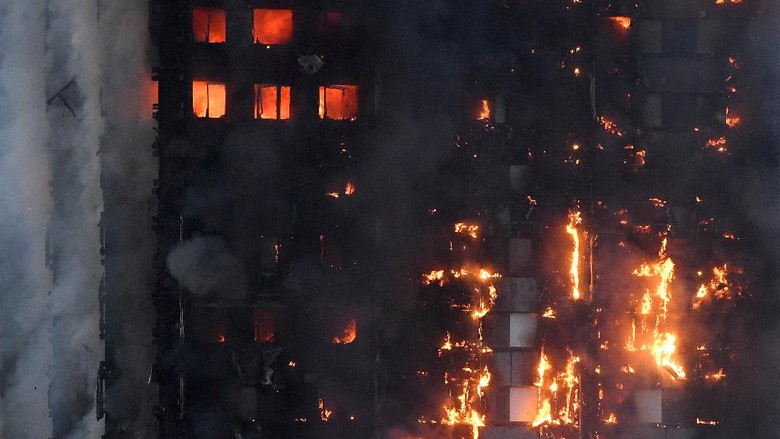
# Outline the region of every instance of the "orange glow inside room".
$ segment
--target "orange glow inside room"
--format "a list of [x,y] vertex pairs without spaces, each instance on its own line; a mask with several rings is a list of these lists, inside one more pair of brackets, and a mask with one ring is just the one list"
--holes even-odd
[[193,86],[192,95],[193,111],[196,116],[202,118],[220,118],[225,115],[226,101],[226,89],[224,84],[212,83],[201,81],[194,81]]
[[327,118],[335,120],[348,120],[356,117],[358,108],[358,87],[355,85],[333,85],[329,86],[321,86],[319,90],[319,114],[320,118]]
[[226,40],[226,18],[224,10],[212,8],[193,8],[192,20],[193,34],[196,42],[209,43],[224,43]]
[[255,84],[254,109],[254,119],[280,119],[285,120],[290,118],[290,86],[281,86],[261,84]]
[[293,27],[293,15],[292,10],[262,9],[254,9],[253,32],[253,38],[255,43],[270,45],[286,44],[292,41]]

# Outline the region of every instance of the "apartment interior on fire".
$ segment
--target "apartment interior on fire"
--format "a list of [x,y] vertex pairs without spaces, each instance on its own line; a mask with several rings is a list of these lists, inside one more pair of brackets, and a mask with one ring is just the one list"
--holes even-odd
[[[389,304],[370,291],[373,280],[361,272],[371,244],[357,170],[375,151],[369,140],[394,98],[382,93],[383,68],[395,61],[377,59],[376,15],[361,1],[152,0],[149,29],[159,58],[152,74],[160,89],[155,114],[160,130],[154,147],[161,169],[156,189],[159,211],[154,221],[158,239],[155,336],[158,352],[152,375],[159,387],[160,438],[375,438],[399,424],[413,437],[523,438],[527,437],[678,438],[706,437],[728,422],[729,375],[738,365],[729,348],[729,315],[750,293],[742,287],[740,219],[718,217],[720,183],[711,176],[734,161],[742,133],[739,48],[730,46],[727,36],[740,33],[751,10],[739,0],[617,2],[491,2],[485,53],[473,48],[451,151],[429,182],[431,190],[411,205],[426,251],[411,274],[417,293],[413,342],[403,346],[386,341],[380,322]],[[228,267],[232,278],[189,279],[198,264]],[[172,273],[171,254],[201,258],[180,274]],[[123,437],[109,410],[106,437]],[[394,417],[385,413],[396,400]]]

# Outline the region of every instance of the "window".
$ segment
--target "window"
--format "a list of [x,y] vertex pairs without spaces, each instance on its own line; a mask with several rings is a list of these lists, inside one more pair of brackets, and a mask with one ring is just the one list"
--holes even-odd
[[254,89],[254,119],[290,119],[290,87],[265,84],[255,84]]
[[193,91],[192,95],[193,101],[193,112],[197,117],[210,118],[219,118],[225,116],[226,98],[226,89],[224,84],[214,83],[199,81],[193,81]]
[[270,310],[262,309],[255,309],[253,318],[254,322],[253,329],[253,341],[260,343],[270,343],[276,341],[274,314]]
[[293,17],[292,10],[258,9],[254,9],[253,32],[253,36],[254,42],[269,45],[288,44],[292,39],[293,23],[292,24]]
[[321,86],[319,90],[319,114],[320,118],[327,118],[335,120],[339,120],[354,119],[357,115],[358,100],[357,95],[358,86],[354,85],[332,85],[328,86]]
[[193,8],[193,22],[192,24],[194,37],[196,42],[211,43],[224,43],[226,40],[226,25],[225,10],[210,8]]
[[326,12],[321,15],[320,24],[320,33],[324,35],[332,37],[337,36],[341,27],[342,19],[342,14],[339,12]]

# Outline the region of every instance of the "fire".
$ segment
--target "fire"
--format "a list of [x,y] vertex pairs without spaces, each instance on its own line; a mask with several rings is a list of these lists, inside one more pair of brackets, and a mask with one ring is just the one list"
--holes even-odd
[[566,227],[566,232],[571,236],[573,243],[573,247],[571,255],[571,264],[569,272],[572,286],[572,299],[577,300],[581,299],[579,272],[580,250],[580,239],[577,227],[582,222],[581,213],[577,211],[569,214],[569,222]]
[[739,4],[743,3],[743,0],[716,0],[715,3],[716,5],[731,4]]
[[444,274],[444,270],[434,270],[427,274],[423,274],[423,284],[428,285],[435,282],[438,282],[440,286],[443,286],[445,282]]
[[[652,336],[652,345],[643,344],[639,349],[650,351],[657,366],[668,371],[674,379],[683,379],[687,376],[683,367],[675,362],[677,336],[666,330],[667,316],[669,304],[672,298],[670,288],[674,275],[675,264],[666,253],[668,239],[665,235],[661,243],[661,247],[658,253],[658,261],[653,263],[643,263],[631,273],[638,277],[655,278],[659,281],[652,295],[650,289],[646,289],[642,299],[641,308],[641,315],[646,316],[655,313],[655,319]],[[625,348],[630,351],[637,351],[636,340],[636,324],[632,320],[632,331]],[[641,330],[640,335],[645,332],[644,316]],[[669,234],[669,227],[665,233]]]
[[212,83],[201,81],[193,81],[192,86],[192,98],[193,112],[197,117],[214,118],[220,118],[225,115],[226,95],[226,91],[225,84]]
[[320,415],[320,418],[322,422],[328,422],[330,419],[332,415],[332,410],[326,408],[324,404],[323,398],[319,398],[318,403],[318,407]]
[[550,319],[556,319],[556,315],[554,309],[548,306],[542,315],[542,317]]
[[488,121],[490,119],[491,111],[490,107],[489,102],[488,100],[482,100],[481,103],[481,108],[478,120]]
[[475,224],[470,224],[459,222],[454,225],[454,229],[455,233],[460,234],[465,234],[475,239],[478,238],[479,226]]
[[603,116],[599,116],[598,120],[602,127],[606,132],[610,133],[619,137],[623,137],[623,133],[614,122],[609,120]]
[[344,194],[347,195],[353,195],[355,192],[355,188],[354,184],[350,181],[348,181],[345,188]]
[[354,317],[344,329],[342,333],[341,337],[335,337],[331,340],[333,344],[349,344],[353,342],[356,338],[357,333],[356,328],[356,321]]
[[721,153],[725,153],[728,151],[726,147],[727,140],[724,136],[719,138],[713,138],[708,140],[706,144],[706,148],[714,148],[717,152]]
[[351,120],[356,118],[358,107],[358,87],[355,85],[332,85],[328,86],[321,86],[319,89],[319,117],[322,119],[326,118],[334,120]]
[[704,301],[708,296],[710,292],[713,294],[716,299],[730,298],[731,292],[731,286],[727,278],[728,268],[726,263],[721,266],[715,266],[711,268],[712,276],[709,282],[701,284],[698,289],[693,304],[693,309],[695,310],[700,309]]
[[260,84],[254,84],[255,92],[254,119],[272,119],[285,120],[290,118],[290,86],[280,86]]
[[616,24],[621,28],[625,30],[628,30],[631,26],[631,18],[626,16],[615,16],[613,17],[609,17],[609,20],[615,24]]
[[[579,357],[570,354],[564,370],[557,374],[550,377],[548,385],[547,372],[553,368],[542,348],[540,356],[540,360],[537,370],[537,380],[534,384],[538,389],[537,405],[539,409],[531,426],[536,427],[545,423],[560,425],[577,425],[580,407],[579,396],[579,376],[575,369],[580,360]],[[559,392],[564,392],[562,398],[557,397]]]
[[224,43],[226,40],[226,18],[224,10],[212,8],[193,8],[192,20],[193,35],[196,42],[209,43]]
[[699,425],[718,425],[719,423],[718,421],[712,420],[703,420],[697,417],[696,420],[696,424]]
[[607,419],[605,419],[602,421],[606,424],[613,424],[613,425],[618,423],[616,414],[614,413],[610,413]]
[[253,39],[255,43],[270,45],[286,44],[292,40],[293,24],[293,14],[292,10],[261,9],[255,9],[253,16]]
[[705,375],[705,378],[708,379],[715,381],[719,381],[726,377],[726,375],[722,367],[716,373],[710,374]]
[[725,121],[728,127],[732,128],[739,124],[741,120],[741,117],[732,115],[730,111],[729,107],[726,107],[725,114]]
[[226,340],[225,336],[224,335],[220,335],[218,338],[218,342],[220,343],[224,343]]
[[541,402],[541,406],[538,411],[536,416],[532,423],[532,427],[536,427],[545,423],[549,423],[552,419],[551,414],[551,406],[550,401],[546,399]]

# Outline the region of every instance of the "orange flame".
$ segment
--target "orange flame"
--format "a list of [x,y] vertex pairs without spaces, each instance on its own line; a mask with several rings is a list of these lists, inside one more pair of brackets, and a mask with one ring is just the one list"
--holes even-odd
[[475,224],[470,224],[459,222],[454,225],[454,229],[455,233],[460,234],[465,234],[475,239],[478,238],[479,226]]
[[353,195],[355,192],[355,188],[354,184],[350,181],[348,181],[345,188],[344,194],[347,195]]
[[728,152],[726,147],[727,141],[725,137],[718,138],[713,138],[708,140],[706,144],[706,148],[713,148],[720,153],[724,153]]
[[333,344],[349,344],[353,342],[356,338],[357,333],[356,328],[356,321],[354,317],[344,329],[342,333],[341,337],[335,337],[331,340]]
[[486,121],[490,119],[491,111],[488,100],[482,100],[481,103],[481,108],[478,120],[482,120]]
[[741,117],[732,115],[730,111],[729,107],[726,107],[725,114],[725,121],[728,127],[732,128],[739,124],[741,120]]
[[[599,116],[598,120],[602,127],[606,132],[610,133],[619,137],[623,137],[623,132],[618,128],[617,124],[603,116]],[[630,24],[630,18],[629,20],[629,26]],[[612,18],[617,18],[616,16]]]
[[616,24],[621,28],[625,30],[628,30],[631,26],[631,18],[626,16],[616,16],[612,17],[608,17],[610,21]]
[[577,227],[582,222],[581,213],[577,211],[578,212],[569,213],[569,222],[566,227],[566,232],[571,236],[573,243],[573,247],[571,255],[571,265],[569,270],[572,286],[572,297],[574,300],[578,300],[582,297],[579,289],[580,285],[579,272],[580,248],[580,239]]
[[324,404],[323,398],[319,398],[318,403],[319,412],[320,414],[320,418],[322,422],[328,422],[330,419],[332,415],[332,410],[326,408]]

